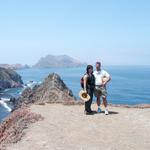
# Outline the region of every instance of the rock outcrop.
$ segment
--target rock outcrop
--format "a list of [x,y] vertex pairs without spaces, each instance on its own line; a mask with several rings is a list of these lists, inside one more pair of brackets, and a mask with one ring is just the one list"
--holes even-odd
[[1,68],[0,66],[0,90],[2,90],[8,88],[21,87],[23,83],[23,82],[20,75],[18,74],[14,71],[10,69]]
[[47,55],[47,56],[40,59],[33,67],[38,68],[46,68],[59,67],[57,68],[66,67],[80,67],[84,65],[86,65],[86,64],[79,61],[69,56],[65,55],[61,55],[57,56],[53,55]]
[[31,89],[32,88],[28,88],[24,90],[22,94],[17,101],[17,105],[19,105],[23,103],[27,104],[34,103],[40,104],[45,103],[63,103],[67,102],[71,103],[75,102],[75,97],[73,95],[72,91],[68,88],[60,77],[60,76],[54,73],[49,75],[48,76],[40,85],[38,85]]

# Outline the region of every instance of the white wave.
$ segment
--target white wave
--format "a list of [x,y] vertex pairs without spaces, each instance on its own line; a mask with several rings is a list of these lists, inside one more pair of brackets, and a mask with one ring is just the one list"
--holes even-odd
[[43,82],[41,81],[39,81],[38,84],[39,85]]
[[7,111],[11,112],[12,109],[8,106],[6,102],[1,99],[0,102],[0,103],[3,107],[7,109]]
[[19,95],[23,94],[22,93],[22,92],[23,91],[19,92]]
[[9,90],[9,89],[5,89],[4,92],[10,91]]
[[24,88],[30,87],[31,89],[35,86],[41,84],[41,82],[32,81],[28,81],[24,86]]
[[9,102],[10,100],[10,98],[1,98],[1,100],[5,102]]

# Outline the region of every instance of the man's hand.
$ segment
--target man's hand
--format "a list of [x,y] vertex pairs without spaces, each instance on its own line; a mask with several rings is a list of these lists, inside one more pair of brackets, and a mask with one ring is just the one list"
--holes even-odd
[[107,82],[103,82],[102,85],[102,86],[106,86]]
[[102,80],[102,85],[105,86],[106,86],[107,82],[109,82],[111,78],[109,77],[104,77]]

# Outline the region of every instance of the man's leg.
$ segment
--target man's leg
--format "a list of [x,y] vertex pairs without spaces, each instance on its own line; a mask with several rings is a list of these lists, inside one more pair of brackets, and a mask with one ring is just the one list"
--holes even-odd
[[103,102],[105,109],[105,115],[108,115],[109,113],[107,107],[107,97],[106,96],[102,96]]
[[97,98],[97,105],[99,108],[100,104],[100,95],[98,95]]
[[101,102],[100,101],[101,92],[97,87],[94,92],[94,93],[96,97],[97,108],[97,112],[100,113],[101,112],[100,105]]
[[107,106],[107,100],[106,96],[102,96],[104,107],[105,105],[105,109]]
[[100,95],[98,95],[97,98],[97,112],[100,113],[101,112],[100,105]]

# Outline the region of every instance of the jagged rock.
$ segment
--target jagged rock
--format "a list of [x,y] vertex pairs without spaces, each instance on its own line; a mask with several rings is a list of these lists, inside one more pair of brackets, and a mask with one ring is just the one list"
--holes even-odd
[[0,90],[8,88],[19,87],[21,87],[23,83],[22,78],[21,80],[21,76],[11,69],[1,68],[0,66]]
[[40,103],[56,103],[71,102],[75,102],[75,97],[74,97],[72,92],[65,84],[60,77],[60,76],[54,73],[49,75],[48,76],[45,80],[44,80],[42,84],[35,86],[33,89],[29,88],[25,89],[21,96],[17,101],[19,104],[26,103],[26,104],[35,103],[39,104]]

